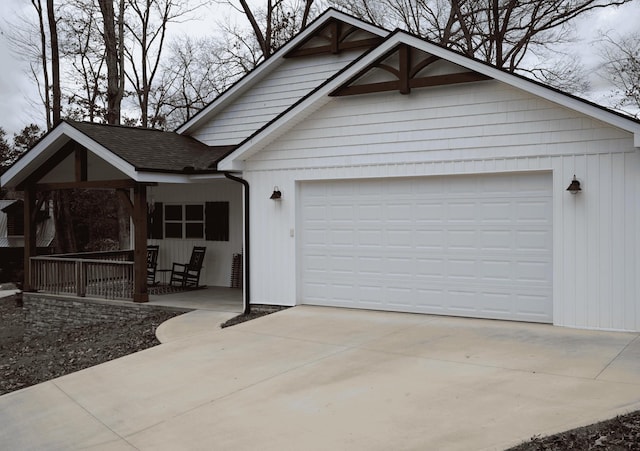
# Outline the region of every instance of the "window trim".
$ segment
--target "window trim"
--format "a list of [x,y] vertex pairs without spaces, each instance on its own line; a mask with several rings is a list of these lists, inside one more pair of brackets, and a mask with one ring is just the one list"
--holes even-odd
[[[206,238],[205,229],[206,225],[205,204],[203,203],[164,203],[163,208],[163,231],[164,239],[171,239],[182,240],[186,239],[197,240],[203,240]],[[186,215],[188,206],[192,207],[196,206],[201,208],[202,213],[202,219],[199,220],[187,219]],[[201,234],[198,236],[187,236],[187,224],[197,224],[201,226]],[[180,207],[181,215],[180,219],[167,219],[167,209],[172,207]],[[180,224],[180,236],[169,236],[172,235],[176,235],[173,233],[169,234],[167,228],[167,224],[175,225]]]

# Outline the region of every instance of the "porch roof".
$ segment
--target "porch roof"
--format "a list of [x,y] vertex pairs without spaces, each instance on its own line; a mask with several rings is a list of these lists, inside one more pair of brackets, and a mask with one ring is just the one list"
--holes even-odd
[[74,141],[137,181],[153,181],[154,177],[142,173],[159,173],[183,175],[196,174],[211,174],[217,171],[215,162],[236,147],[234,146],[208,146],[191,137],[172,132],[115,125],[99,124],[64,120],[40,140],[36,145],[18,159],[0,178],[1,185],[15,187],[32,174],[68,143]]
[[110,125],[70,121],[66,122],[99,144],[135,167],[136,171],[179,172],[212,171],[211,164],[236,146],[208,146],[191,137],[171,132],[152,129],[137,128],[115,125]]

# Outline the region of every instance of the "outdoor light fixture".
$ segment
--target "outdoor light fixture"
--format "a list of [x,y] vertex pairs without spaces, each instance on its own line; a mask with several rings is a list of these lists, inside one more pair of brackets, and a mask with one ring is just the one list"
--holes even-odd
[[576,194],[581,191],[581,188],[580,183],[576,178],[575,173],[573,179],[567,189],[571,194]]
[[281,200],[282,194],[278,187],[279,186],[274,186],[274,189],[272,194],[270,197],[270,199],[275,200]]

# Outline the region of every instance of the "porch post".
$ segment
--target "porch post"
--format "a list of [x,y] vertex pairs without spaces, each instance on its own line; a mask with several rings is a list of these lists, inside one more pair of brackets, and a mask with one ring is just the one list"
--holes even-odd
[[133,213],[132,211],[134,226],[134,291],[133,298],[134,302],[148,302],[147,275],[146,265],[147,251],[147,205],[146,186],[141,184],[136,184],[134,191]]
[[32,290],[30,258],[36,254],[36,234],[35,213],[34,209],[36,201],[36,193],[33,187],[27,187],[24,192],[24,215],[23,219],[24,223],[24,270],[23,291],[27,292]]

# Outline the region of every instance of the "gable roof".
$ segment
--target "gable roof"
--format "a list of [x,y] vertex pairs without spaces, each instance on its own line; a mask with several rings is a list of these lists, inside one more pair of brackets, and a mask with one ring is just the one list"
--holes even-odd
[[255,133],[218,161],[217,168],[221,171],[243,170],[242,160],[248,158],[299,122],[311,112],[331,101],[331,95],[350,84],[361,74],[400,45],[405,44],[411,47],[428,53],[479,74],[519,89],[634,134],[634,147],[640,147],[640,122],[634,119],[591,102],[566,93],[525,77],[499,69],[487,63],[467,56],[401,30],[395,30],[383,43],[363,55]]
[[193,138],[172,132],[148,129],[80,122],[68,122],[76,129],[133,166],[136,171],[163,172],[190,172],[211,170],[207,167],[226,151],[230,150],[231,146],[210,147]]
[[47,134],[32,148],[18,159],[0,178],[1,185],[15,187],[39,167],[44,164],[68,143],[74,141],[85,147],[89,151],[106,161],[132,179],[139,182],[153,181],[157,178],[147,173],[187,174],[202,173],[215,173],[210,164],[233,148],[228,146],[218,147],[210,147],[190,137],[171,132],[148,129],[70,121],[64,120]]
[[269,58],[262,62],[258,66],[238,81],[176,130],[180,134],[189,134],[194,132],[224,108],[278,67],[306,42],[330,23],[337,21],[360,29],[383,38],[387,36],[390,32],[332,8],[330,8],[309,24],[301,32],[280,48]]

